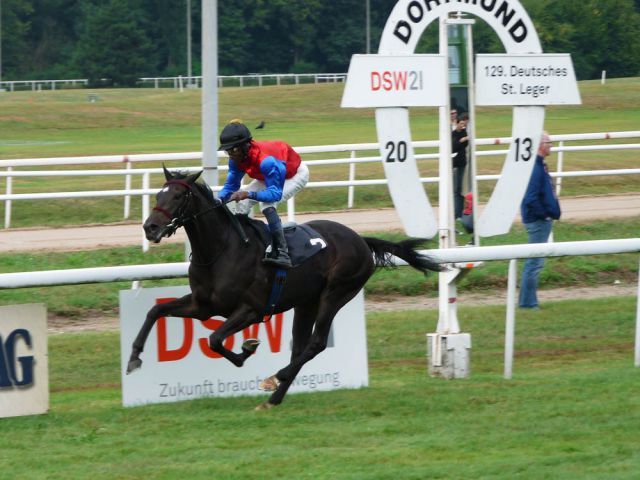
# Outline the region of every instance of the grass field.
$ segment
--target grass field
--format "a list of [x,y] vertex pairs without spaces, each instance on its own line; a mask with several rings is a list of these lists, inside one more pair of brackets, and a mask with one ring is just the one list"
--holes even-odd
[[[0,93],[0,159],[92,155],[200,151],[200,91],[188,90],[182,93],[174,89],[74,90]],[[374,113],[372,109],[340,109],[343,84],[229,88],[221,89],[219,96],[219,120],[221,126],[230,119],[240,117],[252,128],[264,119],[267,128],[253,131],[257,139],[283,139],[295,146],[369,142],[376,142]],[[608,80],[604,86],[597,81],[580,82],[583,106],[555,106],[547,108],[545,126],[553,134],[640,130],[640,83],[637,78]],[[43,201],[14,201],[12,227],[42,225],[81,224],[122,220],[122,200],[118,198]],[[124,179],[115,177],[15,178],[13,187],[15,193],[51,191],[53,182],[55,191],[124,189]],[[563,196],[639,191],[637,178],[628,175],[569,178],[563,180]],[[576,152],[565,155],[564,170],[582,170],[626,168],[638,165],[638,150],[610,152]],[[346,188],[341,188],[306,189],[297,196],[297,208],[301,211],[346,208]],[[478,110],[477,133],[479,137],[511,136],[511,109],[482,107]],[[412,136],[416,141],[437,139],[437,112],[434,108],[411,109]],[[386,186],[356,188],[355,207],[391,206]],[[313,181],[342,180],[348,179],[348,165],[312,168]],[[504,159],[496,157],[480,157],[477,168],[480,174],[499,173]],[[358,164],[357,179],[384,178],[382,164]],[[421,175],[437,176],[437,161],[420,161]],[[485,202],[493,186],[492,182],[480,182],[480,200]],[[141,207],[136,197],[132,203],[132,218],[139,219]],[[433,202],[437,204],[437,187],[431,184],[427,189]],[[101,99],[94,104],[87,101],[88,93],[97,93]],[[152,177],[152,186],[160,187],[162,180],[160,175]],[[167,162],[169,166],[186,166],[192,163]],[[555,169],[556,156],[552,155],[549,168]],[[4,190],[5,180],[0,180],[0,191]],[[136,177],[133,187],[138,187],[140,180]],[[120,168],[121,164],[105,167]],[[304,156],[309,160],[318,156]],[[89,168],[106,168],[98,165]]]
[[261,398],[204,399],[195,401],[125,409],[120,406],[118,338],[116,333],[70,334],[50,336],[51,410],[47,415],[0,420],[0,477],[15,479],[137,479],[141,478],[308,479],[635,479],[640,468],[638,390],[639,370],[633,367],[635,298],[548,303],[542,311],[518,314],[514,379],[503,380],[504,307],[460,308],[463,330],[473,334],[472,371],[470,379],[447,381],[427,376],[425,333],[435,330],[436,311],[405,312],[367,315],[370,374],[369,389],[290,395],[279,408],[264,412],[252,411]]
[[[280,408],[260,413],[252,411],[261,398],[212,399],[128,409],[121,408],[118,333],[67,334],[50,336],[51,411],[47,415],[0,420],[0,479],[136,479],[140,478],[303,479],[636,479],[640,470],[638,387],[638,369],[632,368],[636,298],[601,299],[547,303],[541,311],[518,313],[514,380],[502,379],[504,307],[459,307],[461,327],[473,335],[472,374],[468,380],[445,381],[427,376],[425,333],[435,330],[437,310],[367,315],[370,385],[369,389],[289,396]],[[87,103],[87,90],[0,94],[0,159],[54,156],[200,150],[199,92],[166,90],[100,90],[98,103]],[[250,126],[264,119],[268,124],[261,138],[282,138],[297,146],[376,141],[372,110],[339,110],[342,85],[222,89],[220,96],[220,121],[242,116]],[[640,122],[640,83],[637,78],[580,83],[584,106],[548,108],[546,126],[551,133],[576,133],[638,129]],[[183,248],[164,244],[150,256],[142,256],[137,248],[65,253],[0,255],[0,272],[180,261]],[[110,284],[0,291],[0,304],[45,302],[52,313],[81,317],[93,311],[116,316],[117,292],[130,284]],[[542,277],[543,287],[637,281],[637,254],[550,259]],[[55,225],[120,220],[121,201],[75,200],[68,202],[14,202],[14,226]],[[378,272],[367,287],[369,294],[436,294],[435,274],[426,280],[408,268]],[[555,231],[557,241],[637,237],[640,218],[581,225],[557,224]],[[564,181],[566,195],[638,191],[636,178],[629,177]],[[570,155],[566,169],[598,168],[637,165],[637,152]],[[506,286],[506,262],[489,262],[464,280],[460,288],[489,291]],[[512,113],[507,109],[480,109],[478,120],[479,136],[509,136]],[[299,203],[308,209],[343,208],[344,190],[303,193]],[[414,139],[436,138],[436,112],[419,108],[411,113]],[[122,188],[113,180],[56,179],[57,190],[92,188]],[[362,188],[356,196],[357,206],[389,205],[385,189]],[[42,191],[52,188],[47,178],[15,181],[15,191]],[[517,225],[509,235],[482,242],[499,245],[524,242],[524,231]],[[314,179],[346,178],[346,168],[314,173]],[[380,175],[379,166],[359,169],[359,178]],[[494,171],[498,164],[489,162],[480,171]],[[174,282],[144,282],[148,287]]]

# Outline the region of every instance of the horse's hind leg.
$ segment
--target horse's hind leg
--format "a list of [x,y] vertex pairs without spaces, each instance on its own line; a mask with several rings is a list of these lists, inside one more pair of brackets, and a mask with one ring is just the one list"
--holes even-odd
[[[268,408],[280,404],[298,373],[305,364],[326,349],[328,338],[333,320],[338,311],[355,296],[361,287],[359,286],[355,290],[351,288],[347,291],[342,290],[338,291],[334,290],[323,295],[320,301],[317,315],[315,319],[315,328],[304,350],[296,357],[292,360],[290,364],[278,372],[275,376],[279,383],[276,390],[265,404],[262,405],[258,408]],[[311,323],[310,319],[304,320]]]
[[[298,356],[302,354],[309,342],[313,328],[314,322],[318,309],[318,303],[295,307],[292,331],[292,351],[290,361],[291,364]],[[263,390],[271,392],[276,390],[280,382],[276,375],[272,375],[261,382],[259,388]]]

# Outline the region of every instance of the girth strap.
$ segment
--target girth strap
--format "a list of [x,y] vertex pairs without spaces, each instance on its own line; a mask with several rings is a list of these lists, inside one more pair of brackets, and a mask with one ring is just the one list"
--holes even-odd
[[277,268],[273,280],[271,292],[267,303],[267,307],[265,310],[264,315],[270,317],[263,321],[268,321],[274,313],[278,302],[280,298],[283,289],[286,282],[287,273],[285,269]]

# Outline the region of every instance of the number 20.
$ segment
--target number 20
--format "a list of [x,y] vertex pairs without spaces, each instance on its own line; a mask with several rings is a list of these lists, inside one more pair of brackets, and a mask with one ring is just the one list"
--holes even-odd
[[386,162],[395,162],[396,160],[399,162],[404,162],[407,157],[407,145],[405,141],[401,141],[397,143],[397,147],[393,140],[386,143],[385,147],[388,151]]

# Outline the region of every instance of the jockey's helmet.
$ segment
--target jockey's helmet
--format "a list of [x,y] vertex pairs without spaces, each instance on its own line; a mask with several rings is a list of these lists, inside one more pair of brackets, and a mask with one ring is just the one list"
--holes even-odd
[[235,122],[231,122],[224,127],[220,135],[220,145],[219,150],[228,150],[232,148],[243,144],[252,140],[252,136],[250,131],[243,123]]

